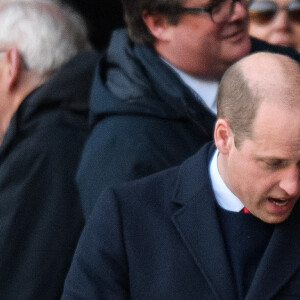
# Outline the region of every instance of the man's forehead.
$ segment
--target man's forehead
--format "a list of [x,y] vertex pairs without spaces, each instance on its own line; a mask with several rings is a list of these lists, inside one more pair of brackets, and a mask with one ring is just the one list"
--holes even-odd
[[263,101],[258,109],[256,117],[253,124],[253,140],[264,143],[270,144],[274,143],[274,147],[276,144],[289,147],[300,147],[300,118],[298,117],[300,113],[300,99],[299,101],[299,105],[292,108],[284,105],[278,101]]

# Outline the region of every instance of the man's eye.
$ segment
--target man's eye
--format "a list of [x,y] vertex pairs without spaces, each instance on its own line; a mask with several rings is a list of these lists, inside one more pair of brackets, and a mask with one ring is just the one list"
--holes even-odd
[[281,167],[283,165],[283,161],[281,160],[271,160],[269,161],[265,161],[265,162],[268,167],[275,168]]

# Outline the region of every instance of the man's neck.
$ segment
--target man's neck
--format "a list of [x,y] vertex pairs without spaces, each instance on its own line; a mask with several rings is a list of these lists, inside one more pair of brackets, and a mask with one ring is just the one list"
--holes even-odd
[[241,211],[241,210],[244,206],[242,202],[235,196],[226,184],[221,172],[218,158],[219,154],[218,150],[217,149],[213,156],[210,163],[209,172],[213,190],[218,204],[223,208],[226,210],[237,212]]
[[216,99],[217,95],[217,91],[219,82],[215,80],[215,81],[206,80],[199,77],[188,74],[179,69],[163,58],[161,56],[161,59],[173,69],[179,76],[183,82],[197,94],[203,103],[212,113],[216,115],[217,111]]

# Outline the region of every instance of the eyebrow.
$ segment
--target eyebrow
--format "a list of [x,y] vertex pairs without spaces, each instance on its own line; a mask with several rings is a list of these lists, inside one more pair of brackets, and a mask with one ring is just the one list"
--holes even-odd
[[261,161],[265,161],[267,160],[271,161],[271,160],[275,161],[276,160],[285,161],[289,161],[290,159],[279,157],[269,156],[271,157],[267,156],[255,156],[256,159]]

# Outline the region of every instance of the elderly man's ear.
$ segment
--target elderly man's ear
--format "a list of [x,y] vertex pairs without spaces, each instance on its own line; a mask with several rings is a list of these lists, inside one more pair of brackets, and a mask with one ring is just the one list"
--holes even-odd
[[215,126],[214,137],[215,144],[219,151],[221,153],[227,155],[234,141],[234,137],[232,131],[228,122],[226,119],[218,119]]
[[172,27],[173,27],[169,22],[167,17],[161,14],[157,13],[151,13],[151,14],[145,10],[142,13],[142,18],[148,29],[154,37],[158,40],[163,41],[167,41],[170,39],[172,32]]
[[5,68],[5,73],[7,84],[7,85],[10,90],[14,88],[18,81],[21,72],[24,67],[22,63],[22,58],[20,54],[17,49],[17,48],[13,47],[9,47],[6,51],[5,56],[6,61]]

